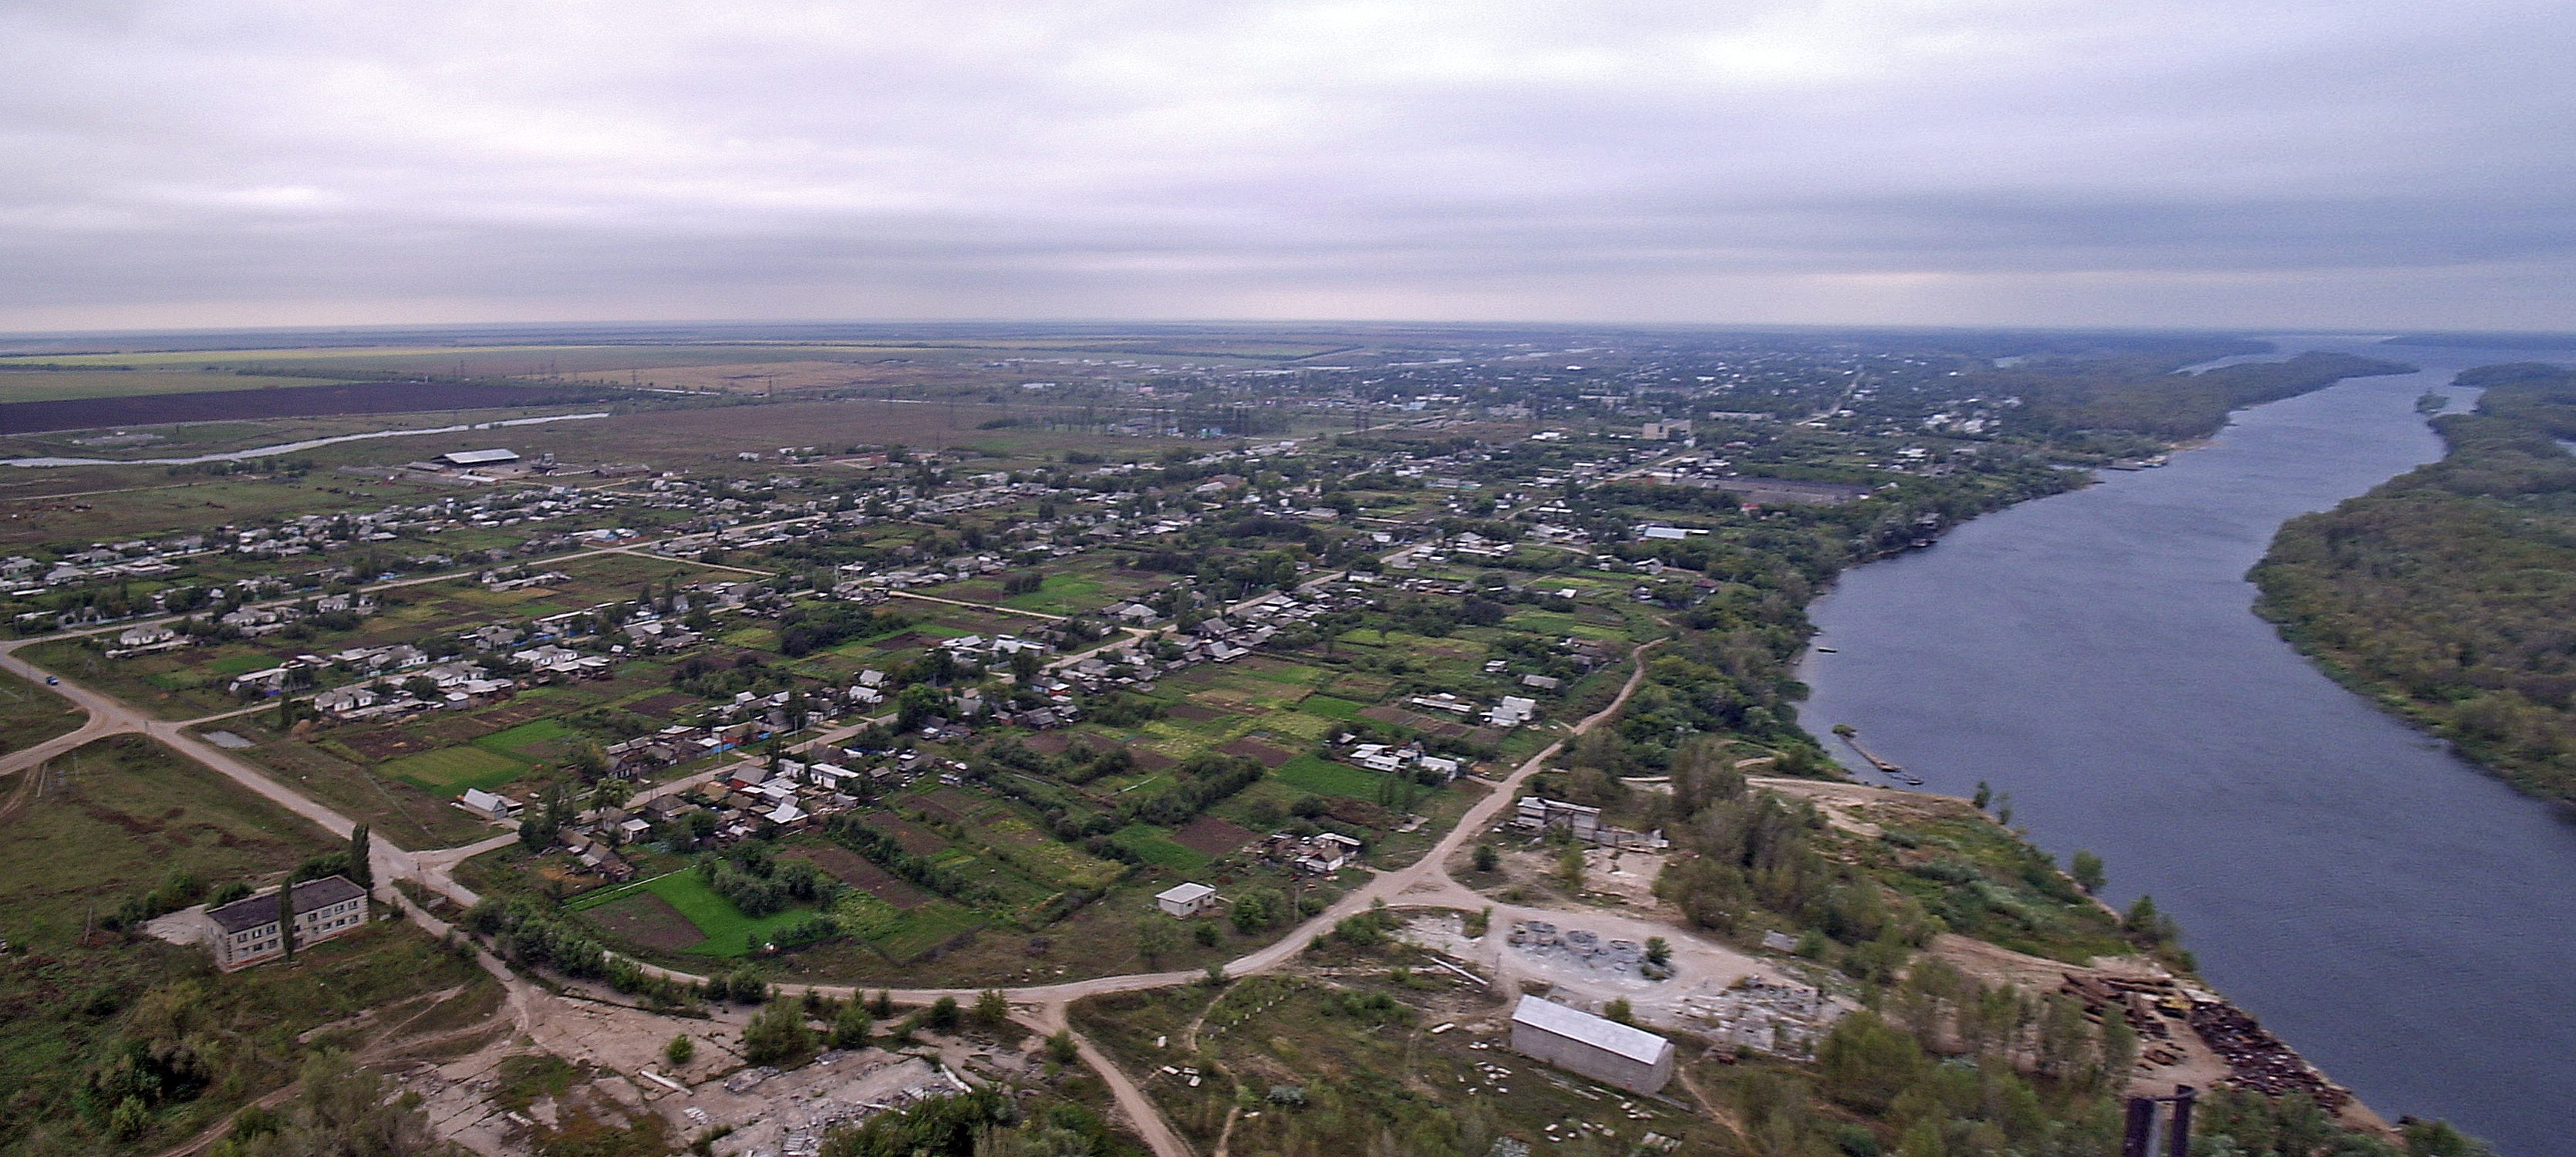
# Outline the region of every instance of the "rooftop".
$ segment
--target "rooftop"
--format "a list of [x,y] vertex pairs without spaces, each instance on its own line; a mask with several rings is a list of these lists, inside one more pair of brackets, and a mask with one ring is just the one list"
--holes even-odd
[[1525,1024],[1613,1053],[1641,1064],[1655,1065],[1672,1046],[1668,1040],[1653,1033],[1545,1000],[1533,995],[1523,995],[1512,1016],[1515,1024]]
[[[209,910],[208,914],[226,934],[236,933],[277,921],[277,903],[275,890],[271,890]],[[294,890],[293,906],[299,915],[365,895],[364,891],[343,877],[336,875],[297,884]]]

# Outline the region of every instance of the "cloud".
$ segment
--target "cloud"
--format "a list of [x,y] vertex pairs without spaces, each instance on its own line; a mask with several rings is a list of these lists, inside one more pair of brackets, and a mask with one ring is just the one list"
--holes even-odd
[[1923,2],[1678,3],[615,3],[399,5],[200,1],[19,6],[0,13],[0,109],[0,327],[721,317],[1290,316],[1725,321],[2562,326],[2576,286],[2568,134],[2576,97],[2555,50],[2576,34],[2576,15],[2532,4]]

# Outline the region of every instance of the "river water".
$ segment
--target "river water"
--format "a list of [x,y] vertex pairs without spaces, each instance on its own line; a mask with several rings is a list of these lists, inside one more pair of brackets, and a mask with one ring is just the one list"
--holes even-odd
[[2326,508],[2441,453],[2414,402],[2470,365],[2542,359],[2531,353],[2375,345],[2358,340],[2282,339],[2284,349],[2338,349],[2426,366],[2418,375],[2360,379],[2242,412],[2221,436],[2158,470],[2108,474],[2098,485],[1973,520],[1929,550],[1852,570],[1813,609],[1821,647],[1801,668],[1814,693],[1800,715],[1811,732],[1852,723],[1873,750],[1924,778],[1924,790],[1966,796],[1980,779],[2011,795],[2015,823],[2057,856],[2091,848],[2106,859],[2115,904],[2152,892],[2215,985],[2384,1115],[2445,1116],[2514,1157],[2576,1152],[2576,827],[2552,807],[2518,795],[2320,675],[2249,610],[2255,591],[2243,577],[2287,517]]

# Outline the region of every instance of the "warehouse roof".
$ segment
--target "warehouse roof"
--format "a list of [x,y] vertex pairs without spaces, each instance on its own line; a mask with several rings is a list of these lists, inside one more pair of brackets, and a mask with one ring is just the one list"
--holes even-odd
[[441,460],[457,466],[467,466],[516,461],[521,456],[514,451],[500,448],[454,452],[441,455]]
[[1672,1046],[1668,1040],[1655,1034],[1529,995],[1524,995],[1513,1013],[1514,1024],[1525,1024],[1649,1065],[1657,1063]]

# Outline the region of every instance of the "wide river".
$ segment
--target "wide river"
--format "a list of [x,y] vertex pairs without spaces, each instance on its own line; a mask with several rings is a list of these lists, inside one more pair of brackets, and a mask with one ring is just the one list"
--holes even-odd
[[2576,355],[2376,345],[2356,340],[2282,338],[2282,350],[2338,349],[2427,367],[2414,376],[2366,378],[2241,412],[2219,437],[2158,470],[2108,474],[2098,485],[1975,519],[1927,550],[1850,571],[1812,610],[1821,632],[1802,672],[1814,691],[1800,718],[1850,763],[1825,729],[1849,722],[1874,751],[1922,776],[1927,791],[1966,796],[1980,779],[2011,795],[2015,823],[2058,857],[2089,848],[2105,858],[2116,904],[2152,892],[2214,984],[2381,1113],[2446,1117],[2515,1157],[2576,1152],[2576,831],[2554,808],[2516,794],[2322,676],[2249,610],[2255,593],[2244,577],[2283,520],[2330,506],[2441,453],[2413,403],[2467,366],[2517,360],[2576,360]]

